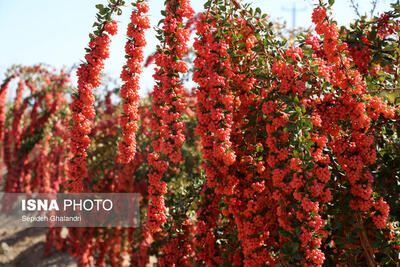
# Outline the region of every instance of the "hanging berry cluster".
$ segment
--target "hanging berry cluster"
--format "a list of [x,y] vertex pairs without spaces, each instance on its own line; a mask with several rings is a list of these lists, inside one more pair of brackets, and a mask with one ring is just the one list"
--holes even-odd
[[236,177],[231,174],[231,167],[237,159],[230,140],[233,125],[234,95],[230,82],[234,75],[233,68],[228,50],[229,44],[224,34],[225,26],[222,21],[214,18],[218,15],[208,12],[199,15],[197,30],[198,39],[195,40],[196,58],[194,62],[196,69],[192,79],[199,84],[196,92],[198,125],[195,132],[201,137],[202,153],[204,160],[203,166],[207,179],[202,192],[203,206],[197,211],[198,223],[195,244],[196,249],[200,252],[198,256],[199,263],[214,264],[223,264],[224,260],[219,254],[228,249],[217,244],[217,239],[222,238],[215,233],[215,227],[223,227],[224,223],[219,218],[219,204],[223,197],[230,198],[234,192],[233,190],[238,181]]
[[83,185],[82,180],[88,176],[87,163],[87,154],[86,149],[88,149],[90,144],[89,135],[91,131],[91,120],[95,115],[95,111],[93,106],[94,100],[93,90],[101,85],[101,73],[104,67],[104,60],[109,57],[109,52],[110,38],[108,34],[113,35],[117,34],[117,26],[116,22],[111,20],[111,14],[116,11],[120,10],[119,6],[125,4],[119,0],[114,3],[110,2],[109,7],[104,8],[102,5],[99,5],[100,13],[97,17],[99,21],[94,24],[98,29],[90,37],[89,48],[86,49],[87,53],[85,56],[86,62],[81,64],[77,71],[78,81],[78,91],[73,97],[73,101],[71,105],[73,125],[71,131],[71,148],[73,155],[69,169],[70,173],[70,183],[68,186],[71,192],[79,192],[83,190]]
[[[335,181],[343,186],[343,191],[336,191],[335,197],[341,204],[354,210],[354,214],[347,214],[352,220],[347,221],[351,229],[360,229],[359,241],[353,241],[362,248],[364,260],[370,264],[375,261],[375,253],[372,249],[366,229],[388,229],[389,205],[373,189],[375,181],[370,169],[376,161],[377,156],[374,144],[374,131],[371,127],[373,120],[381,116],[385,119],[394,119],[395,113],[393,108],[386,106],[380,98],[374,97],[375,105],[366,91],[366,84],[359,73],[366,73],[366,68],[357,63],[358,57],[354,58],[354,64],[358,69],[351,68],[352,63],[346,43],[340,43],[338,31],[335,24],[329,20],[325,7],[319,7],[314,10],[313,21],[316,25],[317,34],[323,35],[323,44],[321,51],[325,57],[320,59],[319,63],[325,70],[324,75],[336,90],[337,94],[328,93],[314,105],[321,120],[321,127],[330,138],[329,146],[335,158],[334,166],[335,174],[341,181]],[[349,256],[339,252],[337,256],[341,260]],[[361,43],[369,43],[365,38],[361,38]],[[370,63],[368,58],[365,63]],[[346,212],[342,215],[346,218]],[[343,124],[343,120],[348,121]],[[344,230],[339,228],[339,232]]]
[[[149,26],[147,1],[137,0],[128,25],[125,49],[127,61],[121,73],[122,87],[104,93],[104,97],[94,99],[93,90],[100,85],[100,75],[107,57],[110,38],[117,30],[116,23],[110,19],[113,12],[120,14],[123,1],[111,0],[109,6],[98,5],[99,12],[84,64],[78,70],[78,92],[72,96],[72,104],[68,106],[68,75],[42,66],[11,68],[0,88],[0,155],[6,171],[4,190],[8,192],[57,192],[90,190],[94,192],[137,193],[141,195],[140,212],[141,228],[70,228],[66,231],[50,227],[46,239],[45,254],[49,256],[53,245],[75,257],[79,266],[144,266],[156,262],[161,266],[392,266],[399,265],[400,237],[399,221],[400,213],[400,143],[399,70],[400,55],[398,39],[400,10],[399,4],[394,4],[392,9],[372,19],[361,17],[349,27],[338,27],[328,14],[333,2],[317,4],[311,16],[316,31],[289,41],[259,9],[243,6],[237,0],[207,0],[203,11],[194,16],[188,0],[166,0],[157,36],[161,43],[148,59],[156,62],[154,91],[139,101],[139,78],[145,44],[144,33]],[[186,80],[198,83],[191,91],[184,87]],[[6,99],[11,87],[14,97],[9,105]],[[195,34],[192,52],[188,46],[191,34]],[[72,117],[73,127],[69,133],[68,124]]]
[[121,99],[123,99],[123,114],[121,117],[121,123],[123,139],[119,144],[119,161],[125,163],[129,163],[133,158],[136,152],[136,144],[135,135],[137,128],[139,97],[138,91],[139,87],[139,76],[141,72],[141,64],[143,61],[143,48],[146,44],[145,35],[145,30],[150,28],[149,18],[144,15],[148,12],[149,8],[145,1],[137,1],[135,4],[136,10],[133,11],[131,15],[131,22],[128,26],[127,34],[128,40],[125,46],[125,50],[127,58],[127,62],[122,71],[121,78],[125,83],[121,88]]
[[188,31],[183,27],[183,18],[190,18],[194,13],[191,8],[188,0],[171,0],[166,2],[166,9],[164,13],[163,28],[159,30],[160,37],[162,41],[155,56],[155,60],[157,67],[154,77],[157,83],[152,94],[153,100],[153,112],[151,126],[153,133],[152,139],[154,152],[149,155],[148,160],[151,167],[148,175],[149,181],[150,206],[147,211],[148,218],[146,223],[152,233],[160,231],[160,226],[166,222],[164,195],[167,191],[167,183],[162,179],[169,165],[178,164],[182,159],[181,148],[185,138],[183,131],[185,126],[181,118],[181,114],[186,108],[185,101],[182,99],[184,88],[180,80],[180,73],[184,73],[188,71],[188,67],[182,58],[188,49],[187,44],[189,37]]
[[9,77],[5,80],[1,86],[0,91],[0,131],[1,131],[0,135],[0,139],[3,139],[4,135],[4,130],[3,132],[6,116],[5,117],[6,107],[6,99],[8,91],[9,86],[11,81],[15,78],[16,78],[16,75],[12,75],[14,76]]
[[[15,66],[9,70],[9,75],[1,86],[3,101],[7,95],[7,90],[12,81],[19,79],[15,94],[15,98],[11,106],[11,111],[7,117],[3,113],[0,123],[2,127],[2,155],[8,173],[4,188],[4,192],[25,192],[30,193],[37,190],[43,192],[56,192],[64,179],[65,163],[66,158],[62,150],[59,146],[58,139],[66,129],[66,120],[59,113],[66,105],[67,101],[63,92],[70,77],[63,70],[59,73],[52,73],[45,67],[40,66],[28,67]],[[53,125],[61,131],[52,133],[50,137],[48,132]],[[49,164],[55,164],[54,168],[44,167]],[[51,150],[52,158],[45,157]],[[1,112],[5,111],[5,105],[1,105]],[[29,89],[29,93],[26,97],[26,89]],[[49,145],[49,137],[53,141]],[[55,123],[58,118],[59,122]]]

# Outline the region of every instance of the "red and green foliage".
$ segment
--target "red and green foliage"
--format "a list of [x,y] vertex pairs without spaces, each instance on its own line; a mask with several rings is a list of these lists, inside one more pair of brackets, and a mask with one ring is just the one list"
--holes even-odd
[[[155,59],[154,89],[147,98],[139,99],[139,77],[142,71],[145,30],[149,28],[148,6],[145,0],[135,0],[127,31],[126,62],[121,73],[122,86],[108,92],[101,84],[101,73],[109,53],[110,36],[116,34],[117,26],[111,14],[120,14],[125,1],[111,0],[108,6],[98,5],[99,12],[84,63],[78,68],[78,90],[73,93],[68,74],[42,66],[10,68],[0,90],[0,137],[4,174],[4,192],[135,192],[141,194],[140,210],[142,225],[138,228],[69,228],[66,238],[58,228],[48,229],[46,254],[53,245],[77,258],[79,266],[123,266],[146,266],[152,256],[160,266],[394,266],[400,264],[400,131],[399,4],[393,4],[392,9],[371,19],[362,16],[349,26],[339,28],[329,15],[332,2],[317,4],[312,15],[315,31],[298,35],[292,46],[259,8],[243,7],[235,0],[207,0],[203,12],[195,15],[188,0],[166,0],[157,36],[160,43],[144,65]],[[5,99],[10,88],[16,88],[15,99],[8,104]],[[196,88],[187,89],[187,79],[196,82]],[[190,36],[194,38],[193,49],[189,49]]]

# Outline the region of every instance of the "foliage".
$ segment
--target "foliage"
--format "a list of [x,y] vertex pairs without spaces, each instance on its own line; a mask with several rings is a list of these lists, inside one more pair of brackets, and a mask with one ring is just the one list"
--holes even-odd
[[[122,13],[123,2],[112,0],[108,8],[98,4],[99,14],[84,62],[78,70],[78,91],[72,94],[67,73],[50,71],[46,66],[25,67],[17,66],[10,69],[0,91],[0,126],[3,158],[6,166],[5,192],[138,192],[142,196],[140,210],[142,225],[138,228],[70,228],[64,239],[59,228],[50,228],[47,238],[47,253],[53,244],[77,257],[80,266],[120,266],[128,262],[133,266],[145,266],[154,255],[159,266],[394,266],[399,263],[400,237],[400,178],[399,37],[400,3],[393,4],[391,10],[370,19],[364,16],[339,29],[328,13],[334,1],[317,4],[312,15],[314,32],[302,31],[292,40],[258,8],[243,6],[235,0],[207,0],[203,12],[194,15],[188,0],[166,0],[157,37],[161,42],[147,63],[154,59],[157,66],[155,75],[156,85],[152,94],[139,101],[138,89],[145,42],[143,33],[148,27],[147,4],[141,0],[134,3],[126,48],[127,62],[122,71],[123,87],[104,91],[95,98],[94,89],[101,85],[100,75],[109,54],[108,45],[117,28],[111,17],[113,12]],[[13,80],[18,80],[15,100],[7,106],[5,100]],[[191,91],[183,86],[190,79],[198,84]],[[192,50],[188,48],[189,35],[196,35]],[[31,89],[24,95],[24,87]]]

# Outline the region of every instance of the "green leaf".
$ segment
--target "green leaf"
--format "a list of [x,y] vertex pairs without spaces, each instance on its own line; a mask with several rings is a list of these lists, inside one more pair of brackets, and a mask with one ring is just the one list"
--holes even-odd
[[292,255],[296,253],[298,251],[299,247],[299,243],[295,242],[294,242],[292,243],[291,244],[291,253]]
[[291,233],[285,230],[280,230],[279,232],[279,236],[280,235],[284,237],[288,237],[288,238],[292,237]]

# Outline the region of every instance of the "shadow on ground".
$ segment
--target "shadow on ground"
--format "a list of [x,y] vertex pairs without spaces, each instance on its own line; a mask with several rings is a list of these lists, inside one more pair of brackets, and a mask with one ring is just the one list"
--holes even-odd
[[72,267],[76,266],[76,262],[69,254],[53,249],[50,257],[43,258],[47,228],[28,228],[8,227],[0,229],[0,267],[59,267]]

